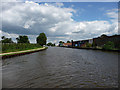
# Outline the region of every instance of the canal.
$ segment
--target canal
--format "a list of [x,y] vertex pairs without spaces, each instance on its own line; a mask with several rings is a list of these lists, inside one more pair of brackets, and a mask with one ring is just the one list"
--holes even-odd
[[74,49],[70,48],[54,47],[50,47],[46,50],[30,54],[10,58],[2,60],[2,68],[3,88],[98,88],[96,87],[105,88],[113,88],[118,87],[118,53],[116,52],[106,52],[94,50]]

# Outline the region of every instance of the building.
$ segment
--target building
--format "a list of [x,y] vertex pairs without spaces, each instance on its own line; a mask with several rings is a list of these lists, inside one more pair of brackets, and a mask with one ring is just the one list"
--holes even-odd
[[68,46],[66,47],[72,46],[72,43],[63,43],[63,46]]
[[95,46],[103,47],[106,43],[110,41],[114,43],[115,48],[120,48],[120,35],[106,36],[108,35],[101,35],[101,36],[96,38],[85,40],[73,41],[72,39],[71,43],[72,41],[72,47],[85,47],[86,45],[86,43],[88,43],[92,44],[93,48]]
[[82,40],[76,41],[72,41],[72,46],[75,47],[73,46],[77,47],[81,47],[85,46],[86,43],[88,43],[92,44],[93,43],[93,39],[89,39],[87,40]]
[[106,36],[108,35],[101,35],[100,37],[94,38],[93,37],[93,42],[95,46],[100,46],[101,47],[109,41],[113,42],[115,46],[115,48],[120,48],[120,35]]
[[89,43],[92,44],[93,44],[93,39],[89,39]]

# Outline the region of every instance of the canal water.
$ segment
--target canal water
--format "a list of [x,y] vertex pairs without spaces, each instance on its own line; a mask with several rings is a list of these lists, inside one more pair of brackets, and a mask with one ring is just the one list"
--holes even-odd
[[34,53],[21,56],[14,57],[12,58],[4,59],[2,63],[3,69],[2,68],[3,80],[3,88],[114,88],[118,87],[118,53],[114,52],[106,52],[94,50],[76,49],[69,48],[55,47],[50,47],[46,50]]

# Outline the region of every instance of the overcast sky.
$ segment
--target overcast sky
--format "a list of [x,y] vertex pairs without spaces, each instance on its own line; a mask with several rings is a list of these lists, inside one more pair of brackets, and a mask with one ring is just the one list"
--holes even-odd
[[14,0],[14,2],[4,2],[2,4],[2,27],[0,31],[0,33],[1,33],[7,37],[11,37],[15,42],[15,38],[19,36],[20,35],[28,35],[30,42],[34,43],[36,42],[36,38],[39,34],[40,33],[44,32],[48,38],[48,42],[58,43],[61,40],[66,42],[68,40],[76,40],[89,39],[100,36],[101,34],[105,34],[110,35],[118,34],[118,3],[116,2],[61,2],[54,3],[46,2],[48,3],[42,2],[38,2],[36,3],[32,1],[19,2],[15,2],[16,1]]

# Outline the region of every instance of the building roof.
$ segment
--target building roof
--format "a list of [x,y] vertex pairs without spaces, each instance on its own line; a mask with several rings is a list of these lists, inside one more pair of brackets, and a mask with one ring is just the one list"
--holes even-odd
[[64,46],[72,45],[72,43],[63,43]]

